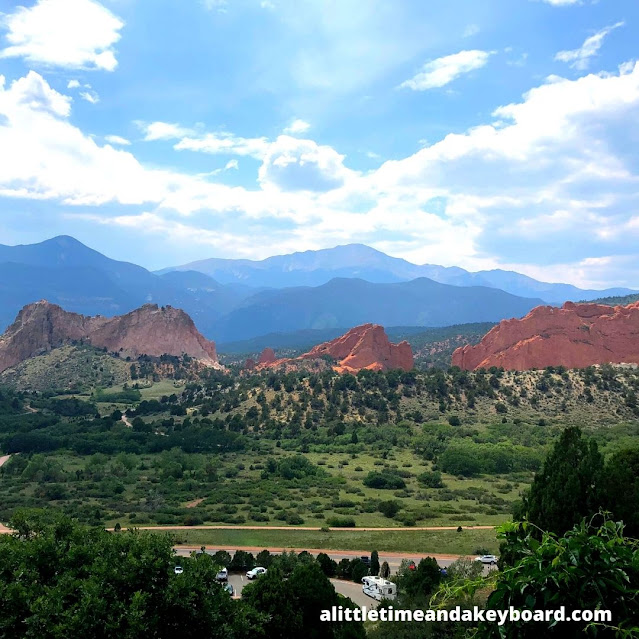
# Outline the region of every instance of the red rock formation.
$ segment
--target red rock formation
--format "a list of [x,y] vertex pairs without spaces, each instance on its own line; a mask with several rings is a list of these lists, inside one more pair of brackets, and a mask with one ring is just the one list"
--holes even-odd
[[310,351],[296,358],[287,358],[277,359],[273,350],[269,348],[264,349],[258,361],[257,370],[282,367],[290,369],[300,368],[304,364],[319,360],[324,356],[328,356],[337,361],[333,369],[341,373],[349,372],[355,373],[362,369],[379,370],[401,369],[406,370],[412,370],[414,363],[410,345],[405,341],[398,344],[391,344],[382,326],[370,324],[366,324],[352,329],[342,336],[331,341],[316,346]]
[[410,345],[405,341],[399,344],[391,344],[382,326],[370,324],[366,324],[352,329],[343,336],[317,346],[299,358],[303,360],[320,358],[324,356],[329,356],[338,361],[334,369],[340,372],[356,372],[363,369],[380,370],[401,369],[410,371],[413,367],[413,358]]
[[197,330],[192,320],[184,311],[167,306],[160,308],[156,305],[145,305],[125,315],[107,318],[101,316],[89,317],[65,311],[59,306],[43,301],[24,306],[14,322],[0,338],[0,372],[36,355],[43,353],[67,343],[81,341],[99,348],[105,348],[111,352],[118,352],[122,356],[135,358],[143,354],[154,356],[166,354],[179,356],[185,354],[210,366],[219,367],[214,343],[205,339]]
[[537,307],[523,318],[503,321],[486,334],[478,345],[461,347],[453,353],[452,364],[468,370],[496,366],[511,370],[522,370],[562,365],[568,368],[581,368],[596,364],[611,363],[639,363],[639,302],[626,306],[613,307],[595,304],[575,304],[567,301],[562,308],[543,306]]
[[261,353],[258,359],[258,365],[269,365],[273,363],[277,360],[274,350],[269,347],[265,347]]
[[254,359],[250,358],[249,358],[245,361],[244,368],[246,370],[253,371],[256,367],[256,363]]

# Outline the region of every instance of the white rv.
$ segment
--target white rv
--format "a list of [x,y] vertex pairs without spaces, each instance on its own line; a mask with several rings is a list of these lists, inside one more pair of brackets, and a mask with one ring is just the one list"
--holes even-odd
[[395,583],[378,576],[367,576],[362,578],[363,588],[363,593],[377,600],[386,599],[394,600],[397,596],[397,587]]

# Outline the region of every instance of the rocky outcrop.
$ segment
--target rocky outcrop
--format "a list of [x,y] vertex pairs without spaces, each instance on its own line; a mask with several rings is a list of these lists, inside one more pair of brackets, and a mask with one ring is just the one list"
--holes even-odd
[[274,363],[277,359],[275,353],[273,349],[269,347],[264,348],[259,357],[257,364],[260,365],[268,365]]
[[61,307],[44,301],[24,306],[14,322],[0,338],[0,372],[36,355],[41,354],[68,343],[81,342],[116,353],[123,357],[137,358],[141,355],[159,356],[165,354],[180,356],[186,354],[208,366],[219,367],[215,345],[200,334],[190,317],[184,311],[168,306],[160,308],[156,305],[145,305],[125,315],[108,318],[100,316],[90,317],[64,311]]
[[363,369],[378,370],[387,370],[396,369],[411,370],[413,366],[413,357],[410,345],[405,341],[398,344],[391,344],[382,326],[371,324],[365,324],[352,329],[342,336],[333,340],[317,346],[307,353],[301,356],[302,360],[329,356],[338,361],[336,369],[341,372],[356,372]]
[[410,345],[405,341],[398,344],[391,344],[382,326],[371,324],[366,324],[352,329],[342,336],[328,342],[316,346],[310,351],[296,358],[277,359],[272,349],[266,349],[262,352],[257,366],[258,370],[283,366],[290,368],[302,365],[306,362],[328,359],[334,360],[334,370],[341,372],[357,372],[362,369],[377,370],[388,370],[395,369],[412,370],[414,363]]
[[639,363],[639,302],[625,306],[612,307],[598,304],[578,304],[567,302],[560,308],[545,306],[537,307],[523,318],[503,321],[486,334],[478,345],[461,347],[455,351],[452,358],[452,364],[466,370],[495,366],[510,370],[523,370],[561,365],[570,368],[581,368],[596,364],[613,363]]

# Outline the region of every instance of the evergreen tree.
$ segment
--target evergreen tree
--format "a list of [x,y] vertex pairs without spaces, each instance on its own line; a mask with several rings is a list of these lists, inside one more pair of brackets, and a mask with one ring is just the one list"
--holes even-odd
[[589,517],[598,511],[602,502],[603,459],[594,441],[583,439],[579,428],[572,427],[565,430],[548,456],[540,473],[536,475],[534,481],[519,510],[515,514],[515,519],[525,518],[543,530],[562,535],[585,517]]
[[375,576],[379,575],[380,567],[379,556],[377,550],[373,550],[371,554],[370,573],[371,575]]
[[629,537],[639,538],[639,449],[621,450],[612,456],[606,465],[604,481],[603,508],[610,511],[614,519],[623,521],[625,525],[624,534]]

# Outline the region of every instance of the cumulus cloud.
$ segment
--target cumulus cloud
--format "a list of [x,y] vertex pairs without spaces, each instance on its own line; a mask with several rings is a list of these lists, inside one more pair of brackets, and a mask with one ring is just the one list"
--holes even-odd
[[0,57],[22,57],[31,63],[70,68],[85,68],[112,71],[118,66],[113,46],[119,39],[124,23],[100,3],[94,0],[38,0],[31,8],[18,7],[15,12],[2,17],[2,21],[7,32],[6,38],[10,46],[0,51]]
[[[71,98],[54,91],[43,78],[31,70],[28,75],[13,82],[11,88],[11,92],[15,111],[23,107],[33,112],[45,112],[53,116],[66,117],[70,114],[71,106]],[[11,115],[11,105],[7,104],[4,114],[8,119]],[[3,90],[5,81],[4,76],[0,76],[0,90]]]
[[581,70],[588,69],[591,57],[596,56],[603,43],[605,38],[614,30],[624,25],[624,21],[620,21],[599,31],[585,40],[581,47],[573,50],[566,50],[558,52],[555,56],[555,60],[570,63],[571,67]]
[[104,140],[112,144],[123,146],[127,146],[131,144],[129,140],[123,137],[116,135],[106,135]]
[[477,50],[465,50],[454,54],[438,58],[425,64],[420,72],[410,79],[402,83],[400,87],[419,91],[443,87],[450,83],[462,75],[485,66],[492,52]]
[[[574,80],[554,77],[529,91],[519,101],[496,108],[490,121],[431,143],[407,158],[386,162],[369,174],[352,171],[339,151],[313,141],[285,135],[265,142],[255,188],[229,186],[208,177],[146,167],[129,150],[99,144],[69,121],[71,99],[53,90],[36,72],[0,88],[0,148],[10,150],[0,155],[0,195],[57,201],[101,223],[153,232],[144,222],[166,234],[171,229],[213,245],[221,235],[252,257],[265,257],[275,242],[281,250],[314,248],[359,240],[417,262],[456,264],[470,268],[509,267],[556,281],[568,277],[585,286],[606,280],[606,273],[622,274],[621,262],[601,262],[603,256],[634,254],[639,236],[639,164],[636,157],[636,136],[627,123],[639,119],[639,64],[624,64],[618,73],[591,74]],[[143,206],[147,215],[122,213],[113,204]],[[625,280],[639,279],[639,263],[626,262]],[[251,239],[256,236],[266,239],[257,249]],[[219,163],[232,171],[228,156]],[[253,140],[232,135],[229,140]],[[528,264],[518,264],[524,254]]]
[[304,120],[298,119],[294,119],[289,126],[284,129],[284,133],[293,135],[307,132],[310,128],[310,124]]
[[577,4],[581,4],[581,0],[541,0],[544,2],[548,4],[550,4],[554,6],[565,6]]
[[80,86],[80,84],[78,80],[70,80],[67,85],[67,89],[72,89],[79,88]]
[[343,185],[346,179],[355,173],[346,168],[343,163],[344,157],[328,146],[322,146],[311,140],[303,140],[283,135],[270,145],[262,165],[259,170],[259,180],[263,187],[268,188],[272,187],[285,191],[304,191],[321,192],[336,189]]

